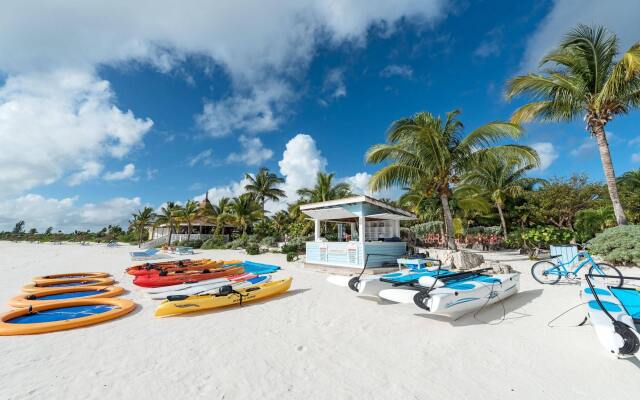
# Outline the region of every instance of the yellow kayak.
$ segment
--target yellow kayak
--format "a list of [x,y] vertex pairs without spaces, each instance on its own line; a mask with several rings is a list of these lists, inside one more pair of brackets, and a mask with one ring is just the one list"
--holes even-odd
[[189,296],[172,296],[173,300],[166,300],[159,305],[155,312],[155,316],[162,317],[217,308],[254,301],[273,296],[286,292],[291,287],[292,277],[287,278],[287,279],[269,282],[227,293],[222,288],[220,294],[212,294]]

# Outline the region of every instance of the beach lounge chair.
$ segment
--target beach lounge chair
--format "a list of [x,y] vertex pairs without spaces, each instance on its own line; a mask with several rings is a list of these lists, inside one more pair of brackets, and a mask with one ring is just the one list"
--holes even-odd
[[175,253],[181,255],[194,254],[194,251],[192,247],[179,246],[175,248]]
[[575,245],[551,245],[550,248],[550,255],[556,259],[559,264],[564,264],[565,268],[569,268],[574,267],[580,262],[579,257],[575,257],[579,254],[578,247]]
[[158,254],[160,250],[155,248],[149,248],[149,249],[142,251],[130,252],[131,260],[134,261],[141,261],[159,258]]

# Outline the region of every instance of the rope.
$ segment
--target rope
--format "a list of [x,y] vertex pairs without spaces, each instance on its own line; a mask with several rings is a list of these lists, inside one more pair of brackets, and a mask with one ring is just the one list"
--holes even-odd
[[[548,321],[547,326],[551,328],[555,327],[557,327],[552,325],[552,323],[566,314],[576,308],[581,306],[585,304],[587,304],[587,302],[583,302],[573,306],[566,310],[561,313],[552,319],[552,320]],[[584,325],[587,321],[587,317],[585,317],[584,320],[577,325],[573,326],[568,326],[571,327],[580,327]]]

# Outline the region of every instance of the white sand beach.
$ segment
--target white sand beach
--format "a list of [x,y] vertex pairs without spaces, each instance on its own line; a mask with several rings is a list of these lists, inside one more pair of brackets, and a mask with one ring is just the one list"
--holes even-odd
[[78,271],[109,271],[128,292],[125,296],[139,304],[136,311],[120,319],[85,328],[33,336],[0,337],[0,399],[95,399],[107,396],[114,399],[249,399],[600,399],[623,398],[640,390],[640,364],[609,357],[598,342],[591,326],[575,327],[585,316],[581,306],[555,322],[558,327],[548,328],[547,321],[579,302],[577,285],[541,286],[528,274],[532,262],[515,253],[484,253],[487,259],[501,259],[522,272],[520,293],[504,302],[507,317],[501,322],[503,310],[500,304],[453,322],[424,316],[417,307],[365,300],[346,289],[326,283],[326,274],[302,269],[301,263],[286,263],[282,254],[247,255],[238,251],[199,251],[194,258],[246,259],[283,266],[277,277],[294,276],[292,289],[283,296],[258,303],[211,312],[160,319],[152,316],[157,302],[149,299],[124,273],[132,247],[107,248],[103,245],[0,243],[0,297],[3,307],[35,275]]

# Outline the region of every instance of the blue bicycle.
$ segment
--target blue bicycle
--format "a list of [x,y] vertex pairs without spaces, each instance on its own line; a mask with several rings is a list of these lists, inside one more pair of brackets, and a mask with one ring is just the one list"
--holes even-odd
[[[553,285],[559,282],[563,277],[569,280],[575,280],[579,271],[587,265],[590,265],[588,274],[595,276],[603,276],[603,281],[607,286],[620,287],[623,283],[623,275],[617,268],[607,263],[600,262],[596,263],[587,251],[581,251],[570,260],[564,263],[559,260],[554,260],[562,256],[560,255],[553,256],[549,259],[537,262],[531,267],[531,272],[534,279],[540,283]],[[567,267],[572,265],[577,264],[573,269],[569,270]]]

